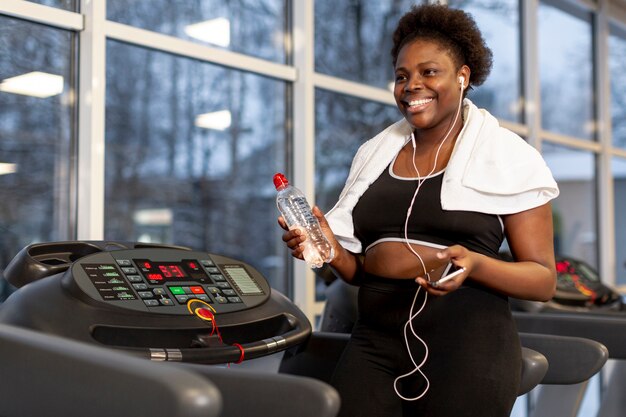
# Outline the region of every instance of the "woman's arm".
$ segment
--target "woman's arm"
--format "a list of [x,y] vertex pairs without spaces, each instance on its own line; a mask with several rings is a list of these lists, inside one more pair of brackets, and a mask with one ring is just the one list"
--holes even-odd
[[[335,255],[329,264],[335,274],[349,283],[356,283],[361,274],[362,268],[362,263],[360,257],[344,248],[338,241],[323,214],[316,205],[312,210],[314,215],[318,218],[321,227],[324,233],[332,247]],[[279,225],[285,230],[282,239],[291,250],[293,257],[303,260],[303,253],[304,249],[301,244],[306,238],[299,229],[289,230],[282,216],[278,218]]]
[[555,294],[556,278],[551,205],[546,204],[535,208],[504,217],[505,233],[515,262],[506,262],[473,252],[459,245],[452,246],[442,251],[439,257],[444,260],[449,260],[459,267],[466,267],[466,273],[434,288],[421,278],[417,278],[419,283],[434,295],[443,295],[458,288],[467,277],[485,286],[493,289],[503,294],[517,298],[540,301],[547,301]]

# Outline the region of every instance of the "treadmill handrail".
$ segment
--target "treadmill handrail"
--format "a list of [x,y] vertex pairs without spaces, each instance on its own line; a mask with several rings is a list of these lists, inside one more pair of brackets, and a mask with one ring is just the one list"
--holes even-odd
[[222,407],[222,397],[216,386],[207,379],[189,371],[167,364],[157,364],[118,353],[111,350],[91,345],[8,325],[0,324],[0,368],[2,375],[0,386],[0,415],[6,417],[47,416],[81,417],[87,415],[92,417],[127,416],[149,415],[153,417],[211,417],[220,415]]

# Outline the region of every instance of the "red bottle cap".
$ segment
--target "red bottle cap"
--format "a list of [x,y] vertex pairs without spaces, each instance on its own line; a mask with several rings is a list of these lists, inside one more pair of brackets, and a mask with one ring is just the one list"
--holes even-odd
[[273,178],[273,182],[277,190],[279,190],[289,185],[289,183],[286,177],[281,173],[276,173]]

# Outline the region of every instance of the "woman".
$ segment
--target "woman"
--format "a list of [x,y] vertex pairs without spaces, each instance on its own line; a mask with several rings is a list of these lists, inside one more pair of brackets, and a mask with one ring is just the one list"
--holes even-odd
[[[520,344],[508,305],[507,296],[532,300],[550,300],[556,285],[550,201],[558,195],[558,188],[539,153],[515,134],[499,126],[495,118],[463,97],[469,87],[483,84],[491,68],[491,54],[470,15],[438,4],[413,7],[400,21],[394,34],[392,54],[395,73],[395,101],[404,118],[364,144],[355,156],[346,185],[335,207],[325,217],[318,208],[313,208],[336,254],[329,264],[337,275],[346,281],[359,286],[359,315],[352,336],[332,379],[342,398],[341,416],[509,416],[517,395],[521,365]],[[293,255],[301,260],[304,237],[298,230],[284,232],[283,238]],[[505,237],[516,262],[502,262],[497,254]],[[460,270],[452,279],[438,281],[453,270]],[[278,223],[286,229],[282,217]]]

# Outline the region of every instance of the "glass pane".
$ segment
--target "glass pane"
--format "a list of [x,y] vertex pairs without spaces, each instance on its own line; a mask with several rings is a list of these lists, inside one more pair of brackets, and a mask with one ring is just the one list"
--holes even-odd
[[596,161],[593,153],[552,144],[544,143],[542,153],[560,188],[560,196],[552,202],[555,242],[555,250],[557,255],[567,256],[582,260],[598,269],[597,212]]
[[541,3],[539,9],[539,72],[541,87],[541,115],[544,129],[592,141],[595,137],[593,102],[594,104],[593,83],[591,15],[587,13],[583,19],[564,12],[551,6]]
[[[315,165],[316,203],[325,213],[334,206],[345,183],[352,160],[359,146],[367,140],[376,135],[386,127],[402,118],[396,107],[381,104],[318,89],[316,93],[316,138]],[[325,283],[318,278],[316,285],[316,297],[318,301],[324,298]]]
[[615,35],[609,36],[609,58],[611,90],[612,133],[614,146],[626,149],[626,94],[623,93],[626,91],[626,74],[623,69],[626,58],[626,36],[622,37]]
[[626,213],[626,159],[618,158],[613,158],[612,163],[612,172],[614,180],[615,221],[616,272],[615,270],[616,282],[618,285],[622,286],[621,290],[626,290],[626,216],[623,214]]
[[453,7],[461,8],[472,15],[482,33],[487,44],[493,53],[493,66],[490,76],[484,84],[469,93],[468,97],[479,107],[487,109],[496,117],[515,122],[522,122],[521,91],[521,81],[519,13],[519,6],[517,0],[496,0],[485,3],[479,0],[453,0],[448,3]]
[[401,16],[407,12],[416,1],[403,0],[391,1],[346,1],[316,0],[315,5],[315,70],[321,73],[385,88],[393,81],[393,69],[391,60],[392,34]]
[[77,6],[78,0],[28,0],[28,1],[44,5],[58,8],[63,9],[69,11],[79,11]]
[[[0,272],[25,245],[40,241],[67,240],[69,231],[70,140],[72,136],[71,75],[71,57],[73,38],[72,33],[32,23],[0,16],[0,108]],[[3,296],[0,287],[0,302]]]
[[247,262],[258,269],[278,291],[287,292],[286,253],[277,222],[278,215],[272,178],[274,173],[285,169],[286,154],[285,107],[286,83],[167,54],[110,41],[107,45],[106,172],[105,237],[109,239],[171,243],[227,256]]
[[214,47],[219,47],[282,63],[286,61],[285,40],[287,29],[287,0],[117,0],[107,0],[107,18],[117,22],[193,41]]

